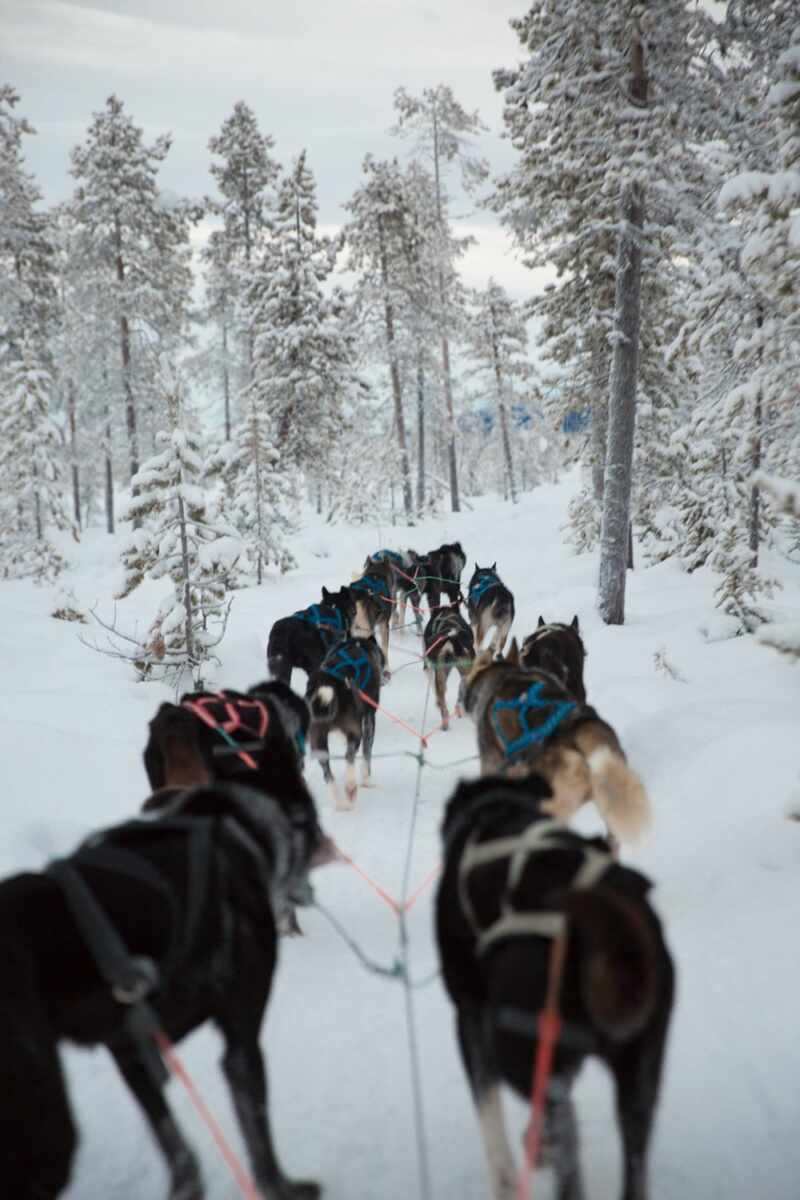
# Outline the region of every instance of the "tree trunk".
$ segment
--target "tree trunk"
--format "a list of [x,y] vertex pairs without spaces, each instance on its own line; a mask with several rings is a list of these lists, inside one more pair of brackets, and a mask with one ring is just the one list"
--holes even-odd
[[[139,457],[136,407],[131,378],[131,349],[130,328],[127,314],[121,310],[119,316],[120,344],[123,390],[125,401],[126,426],[128,437],[130,460],[130,474],[131,480],[139,468]],[[116,274],[119,285],[120,305],[123,306],[123,287],[125,279],[125,270],[122,252],[122,238],[120,217],[116,216],[115,223]]]
[[417,359],[417,431],[418,453],[417,488],[417,514],[421,517],[424,511],[425,503],[425,459],[426,455],[425,436],[425,385],[422,352],[418,350]]
[[[106,526],[108,534],[113,534],[115,530],[113,465],[112,452],[112,431],[110,405],[106,402],[104,412],[106,422],[104,454],[105,462],[104,481]],[[103,376],[107,395],[107,376],[104,368]]]
[[[451,508],[453,512],[460,512],[460,503],[458,481],[455,436],[455,424],[450,361],[449,344],[447,333],[443,330],[441,336],[442,362],[447,428],[447,450],[451,499]],[[443,275],[440,270],[440,301],[442,309],[441,319],[444,320],[445,297]]]
[[190,662],[195,663],[193,621],[193,610],[191,594],[189,553],[185,511],[183,497],[178,493],[178,510],[183,578],[183,590],[185,617],[185,636],[187,655]]
[[74,519],[78,529],[82,529],[81,514],[80,481],[77,448],[76,425],[76,401],[74,380],[69,379],[67,385],[67,408],[72,486]]
[[604,347],[599,343],[599,338],[595,338],[591,352],[591,375],[593,386],[593,398],[591,407],[592,487],[597,506],[602,507],[603,499],[608,427],[608,389],[604,368]]
[[223,383],[224,405],[224,420],[225,440],[230,442],[231,434],[230,378],[228,362],[228,339],[227,316],[223,313],[222,335],[223,357]]
[[403,491],[403,499],[406,518],[410,523],[413,517],[413,508],[410,467],[402,398],[402,392],[397,357],[394,321],[394,310],[389,291],[388,263],[382,218],[378,223],[380,253],[380,266],[384,297],[384,312],[387,348],[394,405],[395,421],[397,430]]
[[497,402],[505,465],[506,478],[512,503],[516,504],[517,500],[513,463],[510,440],[507,408],[497,338],[494,308],[491,312],[492,322],[492,348],[494,369],[497,392]]
[[[749,522],[749,547],[752,553],[751,566],[757,569],[759,558],[760,532],[760,489],[757,483],[751,487]],[[754,405],[754,425],[752,437],[751,468],[754,473],[760,469],[762,458],[763,416],[763,394],[759,383]],[[760,333],[763,331],[764,314],[762,305],[758,303],[756,323]],[[759,344],[757,356],[760,365],[763,358],[763,345]]]
[[604,488],[598,604],[601,615],[606,624],[624,624],[626,571],[630,517],[630,505],[639,355],[643,207],[642,191],[637,183],[627,185],[622,198],[616,281],[615,335],[610,387],[608,444]]

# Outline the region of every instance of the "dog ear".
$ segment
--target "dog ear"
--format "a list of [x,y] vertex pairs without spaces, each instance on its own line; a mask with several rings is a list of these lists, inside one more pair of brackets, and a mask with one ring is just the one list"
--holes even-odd
[[577,632],[579,632],[579,621],[578,616],[576,613],[573,617],[571,624],[571,628]]
[[496,559],[492,564],[491,568],[490,568],[493,572],[496,571],[497,564]]
[[324,585],[322,588],[322,599],[324,603],[330,600],[331,594]]
[[545,624],[544,617],[540,614],[538,619],[537,628],[542,628]]
[[519,647],[515,636],[512,640],[510,648],[505,658],[506,663],[515,667],[519,667]]
[[579,970],[581,997],[593,1025],[605,1035],[617,1041],[625,1041],[637,1036],[651,1019],[658,1000],[663,974],[657,938],[641,902],[601,886],[567,893],[564,908],[576,931],[580,957]]

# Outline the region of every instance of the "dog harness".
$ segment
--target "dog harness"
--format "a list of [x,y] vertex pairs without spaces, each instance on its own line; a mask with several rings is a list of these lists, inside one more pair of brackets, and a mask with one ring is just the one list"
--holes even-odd
[[[351,656],[346,645],[342,644],[334,649],[322,665],[321,670],[337,679],[351,678],[356,687],[360,690],[364,690],[371,679],[372,673],[372,666],[366,651],[362,649],[358,657]],[[333,656],[332,661],[328,660]]]
[[[525,936],[535,936],[553,939],[565,930],[565,917],[562,911],[548,909],[520,910],[513,904],[513,896],[531,859],[537,855],[559,849],[572,851],[579,850],[583,860],[571,880],[564,884],[568,890],[581,890],[595,886],[615,862],[611,854],[580,842],[556,821],[534,821],[520,834],[478,842],[476,832],[469,838],[463,850],[459,865],[458,888],[462,910],[477,939],[477,955],[483,955],[503,939]],[[473,869],[502,859],[508,859],[508,870],[500,904],[500,915],[485,928],[481,924],[469,895],[468,884]]]
[[350,586],[352,590],[356,590],[365,591],[373,595],[385,596],[389,597],[389,589],[385,580],[379,576],[368,574],[353,582]]
[[476,606],[487,591],[494,587],[501,586],[501,581],[495,572],[490,570],[481,572],[477,580],[469,589],[469,605]]
[[295,612],[293,616],[310,624],[318,631],[326,644],[340,640],[346,636],[345,632],[343,616],[340,610],[334,605],[327,605],[313,604],[309,608]]
[[[530,685],[525,693],[512,700],[497,700],[492,704],[491,715],[492,725],[507,757],[512,757],[532,744],[546,740],[577,705],[574,701],[561,700],[542,697],[541,693],[546,684],[541,681],[536,681]],[[507,739],[500,725],[499,713],[505,710],[515,710],[518,714],[519,725],[522,731],[516,738]],[[532,711],[539,712],[552,709],[551,715],[541,724],[532,728],[528,722],[528,713]]]
[[[195,701],[184,700],[182,705],[221,736],[248,767],[255,770],[259,766],[249,753],[238,748],[238,743],[235,734],[243,734],[249,739],[262,742],[266,736],[269,724],[269,710],[264,703],[258,700],[241,697],[232,697],[222,690],[218,693],[205,695]],[[248,724],[242,717],[242,713],[247,710],[254,710],[257,717],[257,725]]]
[[401,566],[403,562],[403,556],[397,552],[387,549],[382,549],[370,556],[375,561],[388,561]]

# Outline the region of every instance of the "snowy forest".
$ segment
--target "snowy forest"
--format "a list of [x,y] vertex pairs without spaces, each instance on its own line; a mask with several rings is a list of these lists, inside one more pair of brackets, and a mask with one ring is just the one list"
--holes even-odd
[[[648,4],[539,1],[512,23],[520,45],[520,64],[494,67],[505,132],[516,153],[513,169],[493,179],[481,153],[482,115],[465,110],[445,81],[414,96],[400,86],[394,93],[396,156],[379,161],[364,146],[363,175],[335,237],[318,231],[314,167],[304,154],[282,163],[267,126],[243,99],[208,137],[209,196],[188,198],[160,191],[159,172],[172,147],[169,134],[148,142],[121,95],[108,96],[71,152],[72,197],[48,210],[25,160],[34,133],[12,80],[0,89],[0,506],[0,576],[52,579],[60,573],[83,529],[128,523],[120,598],[148,577],[170,576],[176,587],[131,655],[142,671],[165,661],[200,663],[221,635],[230,591],[292,565],[291,538],[301,502],[324,522],[381,520],[403,525],[494,490],[514,504],[520,492],[580,461],[586,483],[572,501],[567,537],[581,553],[602,540],[605,588],[619,588],[619,555],[715,571],[717,606],[745,632],[762,624],[759,602],[774,584],[760,565],[761,548],[777,539],[788,555],[800,554],[796,522],[768,481],[800,479],[797,300],[800,257],[800,35],[792,2],[731,0],[721,20],[686,0]],[[527,265],[554,269],[545,291],[516,301],[491,277],[481,290],[465,287],[458,266],[469,239],[458,232],[464,203],[497,213]]]

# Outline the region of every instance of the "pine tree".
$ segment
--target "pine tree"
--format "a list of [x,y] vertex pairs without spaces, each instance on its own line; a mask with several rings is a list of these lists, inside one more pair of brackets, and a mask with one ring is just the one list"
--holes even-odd
[[450,343],[458,317],[458,300],[449,286],[453,281],[452,235],[449,225],[449,198],[446,185],[446,176],[449,166],[458,165],[462,187],[468,193],[473,193],[488,177],[488,167],[484,159],[471,151],[471,139],[485,130],[477,111],[470,113],[459,103],[448,85],[440,84],[433,88],[425,89],[420,97],[411,96],[402,86],[395,92],[394,105],[399,118],[394,132],[414,137],[416,152],[422,156],[434,182],[437,246],[435,275],[438,292],[438,320],[441,351],[441,368],[447,424],[447,451],[452,511],[460,511],[456,447],[456,426],[453,394]]
[[[594,496],[599,503],[603,489],[615,287],[615,238],[619,200],[625,181],[635,176],[644,190],[646,207],[641,312],[640,392],[642,423],[637,460],[642,483],[637,497],[649,505],[672,484],[654,477],[653,446],[667,444],[685,403],[681,379],[664,353],[681,322],[681,251],[706,194],[702,160],[693,145],[717,129],[714,78],[702,54],[710,34],[708,16],[682,0],[667,0],[657,8],[613,0],[535,0],[524,17],[511,21],[528,57],[519,69],[495,71],[495,85],[504,95],[504,121],[519,158],[515,168],[499,180],[493,202],[531,267],[554,265],[558,277],[532,308],[542,321],[546,357],[569,371],[566,395],[577,410],[592,409],[591,454]],[[646,71],[630,60],[632,47],[637,45]]]
[[274,443],[284,462],[306,468],[318,463],[337,433],[342,404],[350,389],[360,386],[353,367],[355,342],[348,324],[345,297],[338,288],[326,296],[325,286],[335,266],[338,243],[317,233],[315,182],[303,152],[280,184],[273,235],[256,264],[246,300],[248,326],[253,332],[253,374],[251,386],[258,408],[269,414],[274,426]]
[[49,414],[49,400],[52,387],[52,375],[42,364],[42,352],[31,334],[15,345],[16,353],[8,358],[0,374],[0,547],[0,569],[4,578],[30,576],[40,581],[55,578],[65,565],[63,558],[48,538],[48,528],[67,529],[69,524],[63,501],[60,470],[61,444],[58,431]]
[[126,597],[146,578],[170,578],[174,590],[160,608],[135,660],[142,675],[191,673],[196,680],[222,636],[227,615],[225,579],[242,551],[235,530],[221,523],[209,509],[203,486],[204,471],[197,431],[187,407],[179,377],[172,367],[161,365],[168,429],[157,438],[163,449],[147,461],[133,479],[134,492],[125,515],[135,526],[121,556],[126,576],[117,597]]
[[72,173],[78,184],[71,208],[78,229],[76,250],[88,270],[103,281],[102,294],[117,328],[118,376],[125,417],[131,477],[139,468],[143,409],[148,409],[152,426],[158,424],[155,396],[159,354],[173,355],[186,335],[186,309],[192,284],[186,207],[163,204],[158,190],[157,174],[170,148],[170,138],[162,135],[150,147],[145,144],[141,133],[116,96],[110,96],[103,111],[95,114],[84,143],[72,150]]
[[524,306],[511,300],[503,288],[490,277],[486,289],[472,293],[472,308],[467,335],[468,347],[480,370],[489,372],[496,403],[506,480],[512,504],[517,502],[517,491],[511,441],[511,425],[513,398],[513,379],[523,379],[529,374],[529,365],[526,358],[527,334]]
[[221,161],[213,161],[209,168],[222,198],[207,200],[207,211],[222,218],[222,229],[213,233],[204,255],[208,268],[207,282],[211,317],[217,326],[222,344],[222,368],[226,413],[226,428],[230,428],[230,388],[237,392],[252,380],[255,331],[248,322],[252,315],[246,308],[245,299],[254,265],[263,253],[274,223],[279,165],[272,155],[274,144],[272,137],[261,133],[255,115],[248,105],[241,101],[236,103],[230,116],[224,121],[219,134],[209,140],[209,151]]

